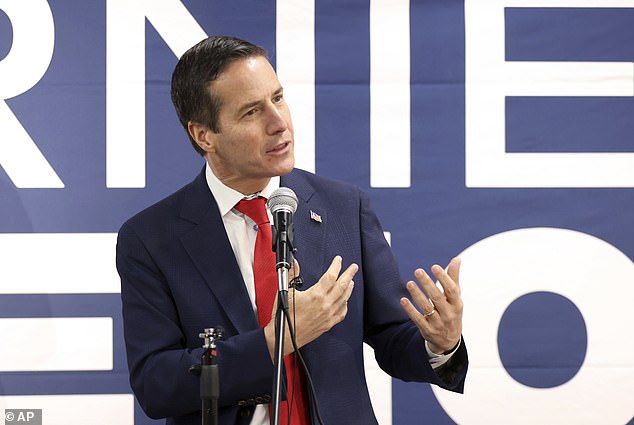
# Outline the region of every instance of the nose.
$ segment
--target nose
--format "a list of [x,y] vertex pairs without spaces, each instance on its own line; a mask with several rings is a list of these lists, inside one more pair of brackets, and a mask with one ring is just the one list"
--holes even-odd
[[266,130],[268,134],[273,135],[277,134],[282,133],[288,129],[288,124],[286,119],[286,115],[282,109],[273,104],[270,105],[266,123],[267,127]]

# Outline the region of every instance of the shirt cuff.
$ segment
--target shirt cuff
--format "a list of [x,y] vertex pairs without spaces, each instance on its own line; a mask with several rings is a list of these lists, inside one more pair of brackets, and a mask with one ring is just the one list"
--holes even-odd
[[446,354],[437,354],[431,351],[429,347],[428,343],[425,339],[425,346],[430,364],[434,370],[438,368],[448,362],[456,351],[457,351],[461,344],[462,340],[461,337],[459,341],[456,345],[452,350],[452,351]]

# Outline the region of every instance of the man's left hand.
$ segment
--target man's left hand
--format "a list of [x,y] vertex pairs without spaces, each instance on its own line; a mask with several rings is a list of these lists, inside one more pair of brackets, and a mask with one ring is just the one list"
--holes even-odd
[[411,319],[418,327],[422,335],[427,341],[429,349],[436,354],[442,354],[454,348],[460,340],[462,331],[462,322],[463,304],[460,293],[459,279],[460,259],[455,257],[449,264],[446,271],[438,265],[432,266],[431,270],[442,286],[442,291],[423,269],[416,269],[415,276],[423,290],[413,281],[407,282],[406,286],[412,298],[421,311],[416,308],[409,299],[404,297],[400,301],[401,305]]

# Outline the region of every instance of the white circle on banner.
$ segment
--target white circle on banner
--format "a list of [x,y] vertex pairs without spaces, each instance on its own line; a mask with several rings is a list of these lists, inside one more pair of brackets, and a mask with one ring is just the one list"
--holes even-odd
[[[576,231],[554,228],[526,228],[500,233],[479,241],[460,254],[462,261],[460,279],[464,304],[463,331],[468,350],[470,364],[465,384],[465,392],[461,395],[432,386],[434,394],[448,415],[457,423],[463,425],[488,424],[555,424],[624,425],[634,417],[634,339],[630,336],[634,325],[634,263],[622,252],[610,244],[593,236]],[[523,295],[539,291],[557,293],[571,300],[582,313],[587,329],[587,350],[584,362],[576,375],[564,384],[550,388],[535,388],[524,385],[513,379],[505,369],[499,356],[497,338],[500,321],[509,304]]]

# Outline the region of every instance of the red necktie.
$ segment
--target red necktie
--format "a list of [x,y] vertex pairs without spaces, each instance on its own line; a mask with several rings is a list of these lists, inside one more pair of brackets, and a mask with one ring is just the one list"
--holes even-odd
[[[251,200],[242,200],[236,205],[235,209],[250,217],[258,226],[258,231],[256,239],[253,270],[256,295],[256,303],[258,311],[258,320],[261,327],[265,326],[270,322],[272,310],[278,291],[275,253],[272,250],[272,231],[265,205],[265,198],[259,197]],[[296,368],[293,353],[284,357],[284,363],[286,368],[288,389],[287,400],[292,400],[291,425],[309,425],[310,421],[303,391],[303,375],[298,367]],[[280,408],[280,425],[288,424],[288,402],[282,401]]]

